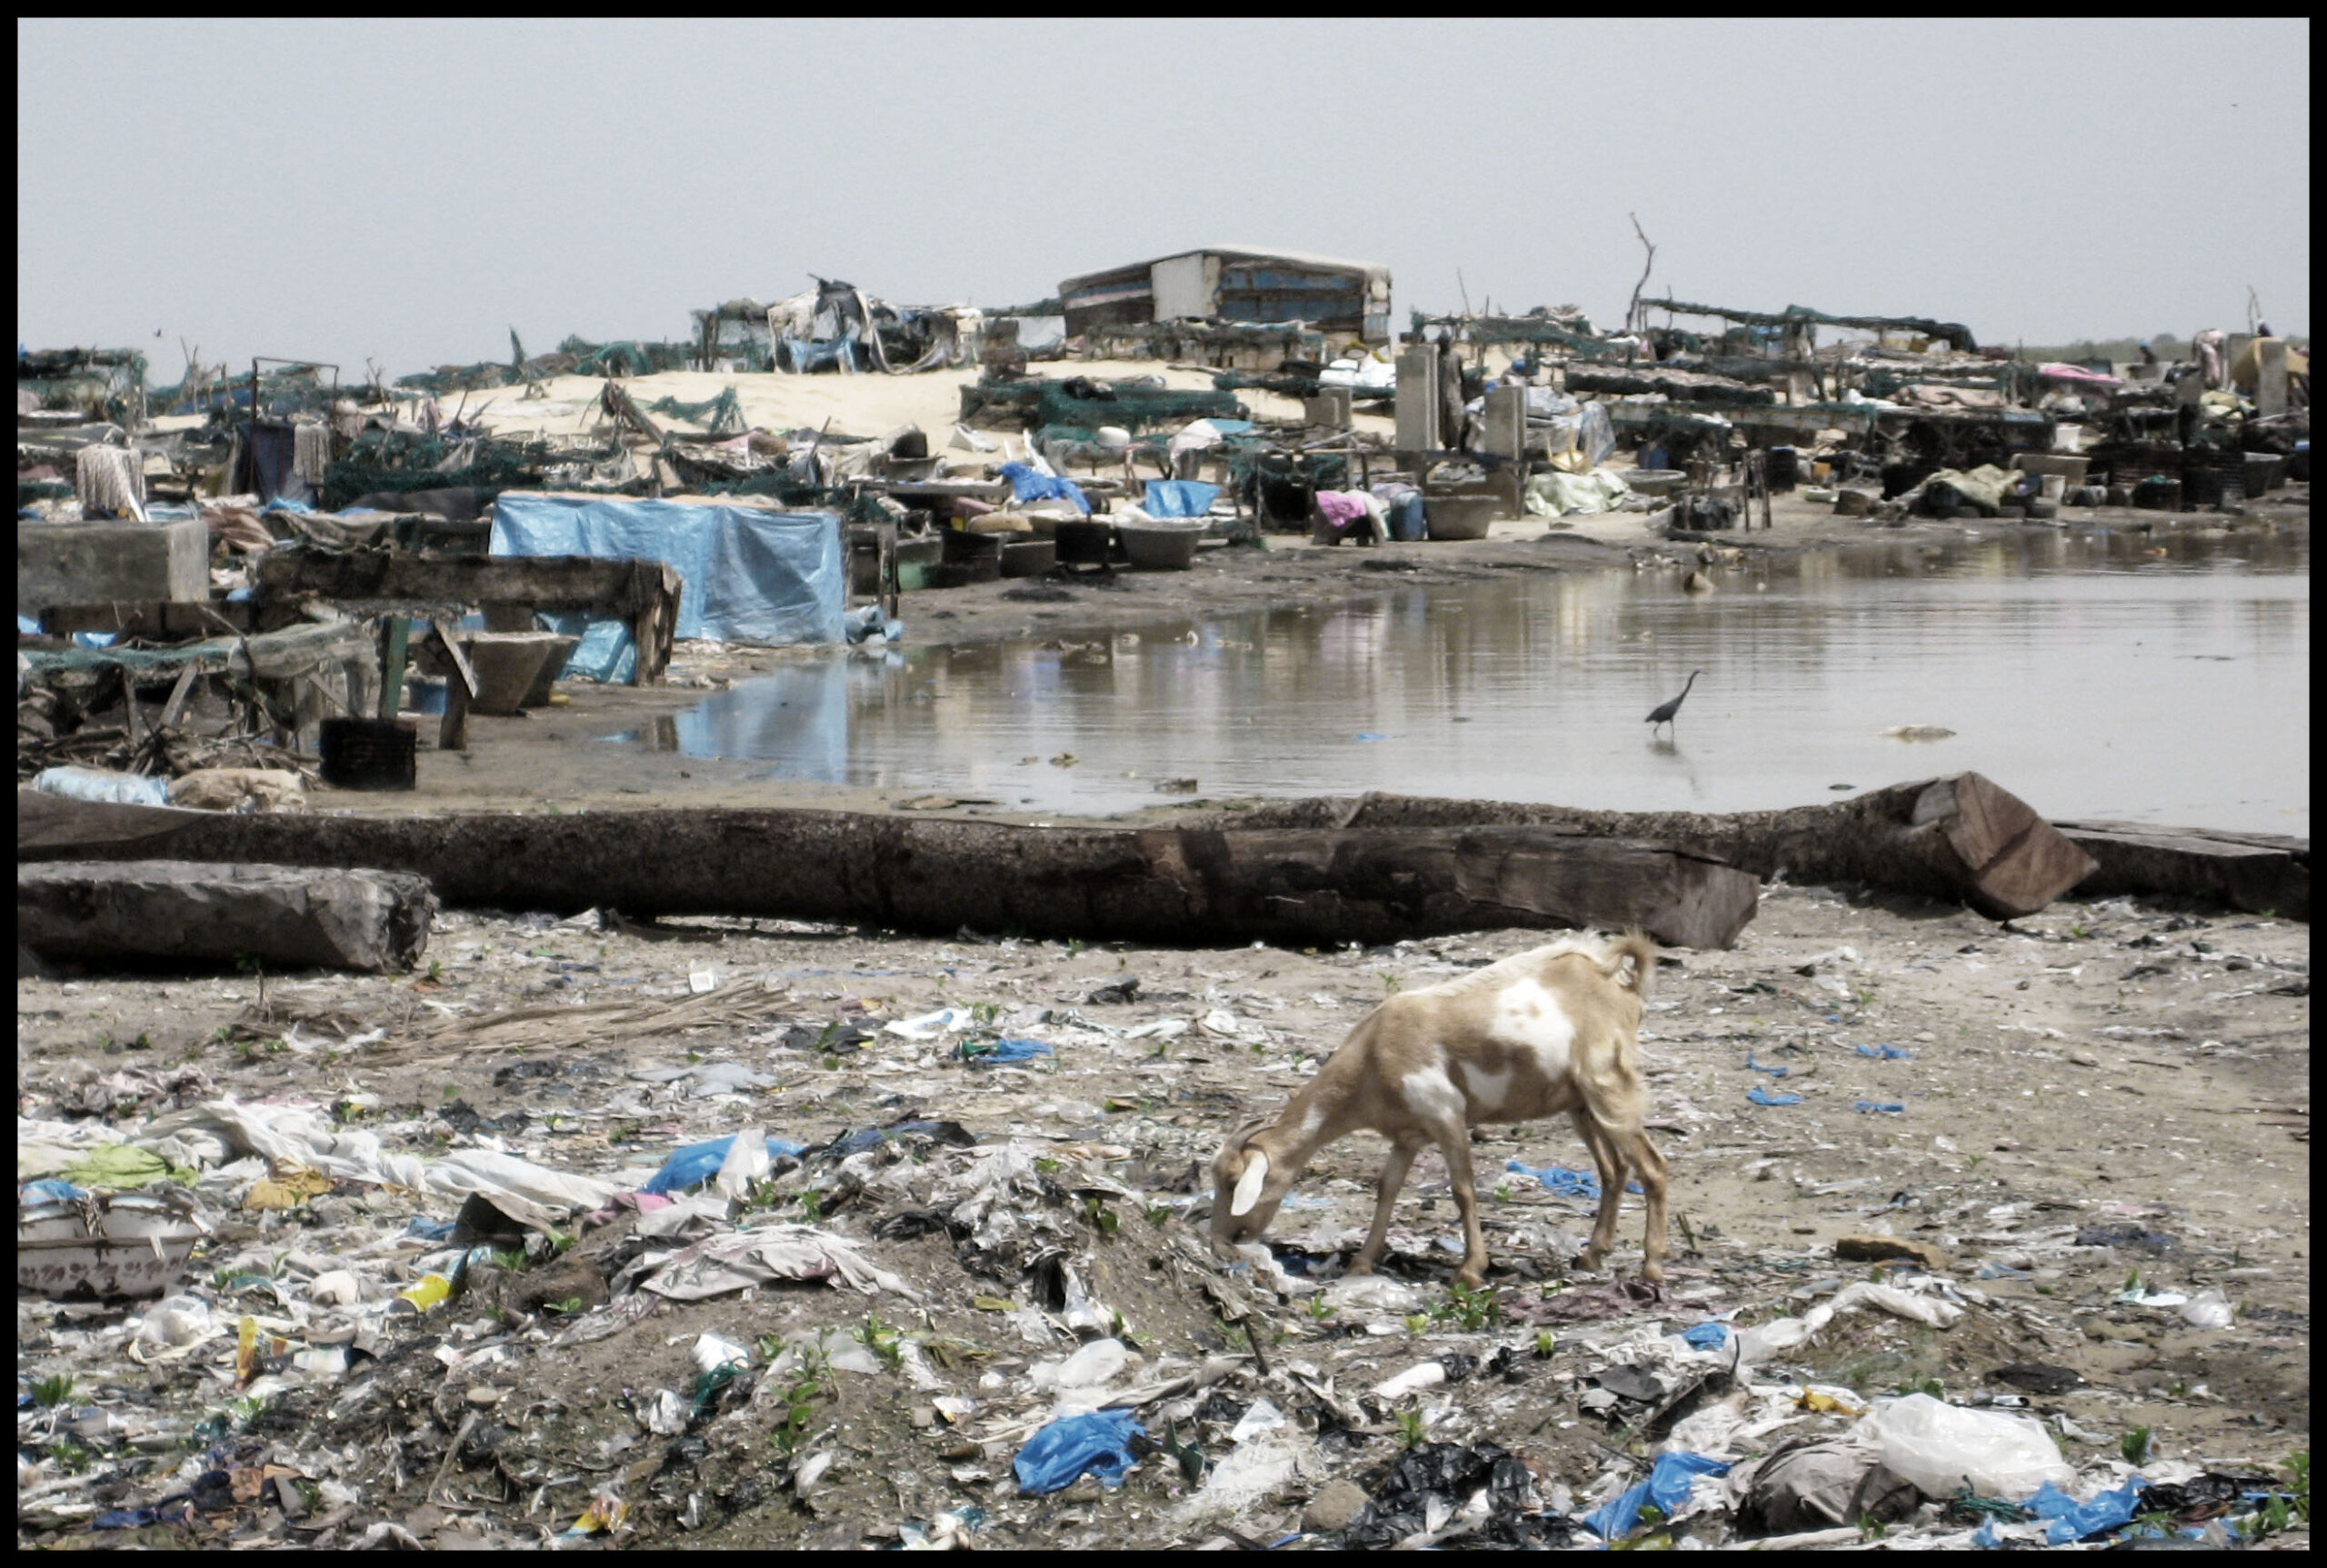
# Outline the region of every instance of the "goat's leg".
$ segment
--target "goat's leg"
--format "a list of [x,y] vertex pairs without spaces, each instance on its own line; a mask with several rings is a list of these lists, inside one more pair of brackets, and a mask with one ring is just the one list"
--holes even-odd
[[1666,1194],[1669,1169],[1666,1160],[1649,1141],[1643,1125],[1647,1110],[1644,1085],[1628,1064],[1622,1064],[1603,1080],[1586,1074],[1579,1081],[1584,1102],[1581,1114],[1594,1123],[1600,1137],[1607,1140],[1619,1171],[1613,1182],[1604,1174],[1600,1226],[1596,1226],[1587,1260],[1613,1243],[1614,1220],[1626,1168],[1641,1181],[1646,1199],[1642,1278],[1654,1282],[1664,1277]]
[[1664,1278],[1663,1260],[1665,1253],[1666,1200],[1670,1168],[1664,1156],[1649,1141],[1644,1131],[1636,1123],[1630,1129],[1615,1131],[1614,1136],[1619,1148],[1638,1175],[1645,1193],[1645,1217],[1642,1279],[1656,1282]]
[[1433,1137],[1446,1158],[1453,1191],[1463,1226],[1465,1248],[1463,1260],[1454,1277],[1455,1283],[1473,1291],[1483,1285],[1488,1258],[1479,1212],[1468,1125],[1457,1122],[1449,1126],[1433,1129]]
[[1601,1196],[1593,1230],[1579,1261],[1586,1270],[1597,1270],[1615,1241],[1622,1194],[1626,1182],[1626,1169],[1614,1144],[1586,1111],[1579,1109],[1572,1114],[1573,1124],[1591,1153],[1601,1186]]
[[1352,1276],[1371,1274],[1383,1253],[1396,1197],[1403,1186],[1412,1163],[1423,1141],[1420,1134],[1404,1134],[1394,1139],[1377,1183],[1377,1207],[1367,1239],[1345,1272]]

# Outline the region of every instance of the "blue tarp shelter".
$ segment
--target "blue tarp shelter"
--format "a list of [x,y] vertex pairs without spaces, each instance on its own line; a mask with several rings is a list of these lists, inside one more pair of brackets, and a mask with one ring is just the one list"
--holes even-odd
[[[496,501],[489,548],[491,555],[572,555],[660,561],[676,568],[683,581],[675,636],[763,645],[842,642],[847,579],[840,516],[826,511],[774,512],[746,506],[589,495],[504,492]],[[568,673],[614,680],[628,654],[626,631],[618,639],[594,624],[589,637],[606,644],[594,652],[589,638],[568,665]]]

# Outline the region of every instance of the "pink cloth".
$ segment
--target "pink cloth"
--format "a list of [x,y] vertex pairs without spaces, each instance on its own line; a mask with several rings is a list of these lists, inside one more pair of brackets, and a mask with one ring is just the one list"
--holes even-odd
[[1363,497],[1352,494],[1320,490],[1316,495],[1316,505],[1326,521],[1337,527],[1345,527],[1366,516],[1368,510]]

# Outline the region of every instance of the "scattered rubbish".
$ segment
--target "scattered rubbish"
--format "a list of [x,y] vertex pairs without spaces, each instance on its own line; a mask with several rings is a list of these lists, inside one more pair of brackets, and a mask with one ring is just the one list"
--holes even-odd
[[1903,1103],[1882,1103],[1863,1100],[1854,1102],[1854,1110],[1861,1114],[1903,1114],[1905,1109]]
[[2143,1483],[2138,1474],[2081,1503],[2048,1480],[2022,1504],[2030,1513],[2047,1523],[2044,1539],[2048,1544],[2060,1545],[2108,1532],[2131,1522],[2139,1509]]
[[[639,1187],[646,1193],[661,1195],[697,1186],[719,1175],[735,1142],[735,1134],[674,1150],[660,1169]],[[771,1137],[764,1140],[764,1153],[770,1161],[801,1154],[807,1146],[792,1141]]]
[[2082,1247],[2134,1248],[2158,1253],[2174,1251],[2180,1246],[2177,1238],[2166,1233],[2150,1230],[2131,1223],[2118,1223],[2079,1230],[2072,1244]]
[[[1596,1203],[1602,1194],[1597,1174],[1554,1166],[1531,1167],[1515,1158],[1506,1161],[1505,1169],[1534,1177],[1545,1190],[1555,1195]],[[1643,1190],[1637,1182],[1628,1182],[1626,1192],[1639,1193]]]
[[1754,1104],[1765,1106],[1780,1106],[1799,1104],[1803,1098],[1801,1094],[1789,1093],[1773,1094],[1756,1085],[1747,1092],[1746,1098]]
[[1792,1068],[1783,1065],[1773,1066],[1759,1064],[1755,1059],[1754,1054],[1750,1051],[1745,1064],[1750,1070],[1767,1074],[1774,1078],[1783,1078],[1791,1074]]
[[973,1064],[995,1065],[1026,1061],[1035,1057],[1054,1054],[1053,1047],[1041,1042],[1024,1038],[1000,1038],[985,1041],[964,1041],[959,1048],[962,1057]]
[[947,1007],[908,1019],[892,1021],[885,1025],[885,1032],[912,1040],[931,1040],[969,1026],[972,1018],[965,1009]]
[[2179,1314],[2185,1323],[2194,1327],[2207,1329],[2228,1329],[2234,1321],[2235,1307],[2218,1288],[2210,1286],[2179,1306]]
[[1118,1487],[1137,1461],[1129,1443],[1145,1433],[1135,1413],[1125,1411],[1097,1411],[1062,1417],[1046,1423],[1031,1437],[1013,1462],[1020,1492],[1038,1496],[1061,1490],[1085,1473],[1094,1473],[1108,1489]]
[[1696,1349],[1717,1349],[1726,1342],[1731,1333],[1726,1324],[1715,1321],[1699,1323],[1683,1332],[1682,1336],[1685,1343]]
[[1398,1459],[1373,1487],[1372,1498],[1346,1528],[1345,1544],[1365,1552],[1408,1544],[1434,1544],[1476,1534],[1493,1544],[1514,1546],[1563,1546],[1576,1524],[1562,1516],[1539,1513],[1534,1505],[1533,1477],[1524,1463],[1495,1443],[1461,1444],[1428,1442]]
[[196,1243],[209,1230],[191,1194],[166,1191],[151,1194],[133,1193],[45,1201],[18,1209],[18,1289],[53,1297],[135,1297],[164,1294],[185,1266]]
[[1892,1524],[1911,1514],[1922,1500],[1914,1485],[1879,1463],[1878,1445],[1871,1433],[1853,1433],[1842,1438],[1804,1435],[1786,1440],[1753,1466],[1738,1512],[1739,1530],[1749,1535],[1777,1535],[1841,1525],[1856,1525],[1863,1520]]
[[2084,1383],[2086,1379],[2071,1368],[2041,1363],[2016,1363],[1995,1368],[1991,1376],[2033,1394],[2051,1396],[2066,1393]]
[[1886,1044],[1861,1044],[1853,1046],[1857,1054],[1863,1057],[1883,1060],[1897,1060],[1911,1059],[1913,1054],[1901,1048]]

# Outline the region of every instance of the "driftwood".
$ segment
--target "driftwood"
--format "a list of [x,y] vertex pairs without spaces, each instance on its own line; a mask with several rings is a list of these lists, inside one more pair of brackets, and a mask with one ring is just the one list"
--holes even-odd
[[139,859],[97,863],[62,861],[19,864],[17,916],[20,944],[43,958],[75,962],[234,962],[248,957],[276,967],[321,966],[374,972],[408,968],[424,949],[435,902],[423,878],[392,872]]
[[1763,878],[1783,874],[1796,884],[1858,884],[1962,903],[1993,919],[2031,914],[2068,892],[2096,869],[2095,859],[2013,796],[1976,773],[1894,785],[1834,803],[1784,810],[1725,814],[1590,812],[1518,804],[1370,794],[1353,800],[1315,799],[1263,805],[1240,818],[1255,825],[1366,827],[1520,824],[1562,826],[1581,834],[1650,841],[1712,856]]
[[19,859],[174,857],[339,866],[393,866],[425,875],[448,904],[568,912],[598,905],[643,915],[718,914],[846,921],[946,933],[960,928],[1179,944],[1373,942],[1492,927],[1640,926],[1669,945],[1726,947],[1754,914],[1756,879],[1706,854],[1558,826],[1330,828],[1048,828],[820,811],[698,809],[581,814],[300,818],[212,814],[89,804],[19,792]]

